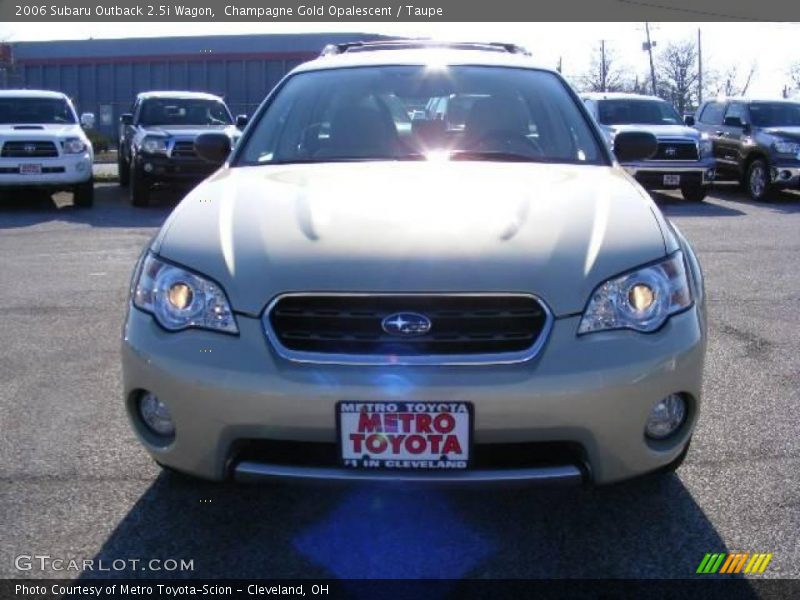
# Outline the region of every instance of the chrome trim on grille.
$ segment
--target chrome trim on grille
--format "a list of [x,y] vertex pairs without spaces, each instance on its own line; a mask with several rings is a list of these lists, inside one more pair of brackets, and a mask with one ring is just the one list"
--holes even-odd
[[503,483],[574,484],[583,483],[584,476],[580,468],[574,465],[562,465],[525,468],[446,471],[410,471],[364,470],[340,468],[310,467],[300,467],[262,463],[251,461],[242,461],[233,468],[235,481],[246,482],[256,482],[268,479],[284,479],[304,481],[366,481],[412,482],[445,484],[484,484],[488,482]]
[[[365,366],[381,365],[390,366],[420,365],[439,366],[494,365],[522,363],[533,359],[542,349],[550,335],[554,321],[554,317],[548,305],[539,297],[533,294],[519,293],[359,293],[334,292],[311,292],[307,293],[289,293],[281,294],[272,299],[262,314],[261,320],[268,340],[279,356],[293,362],[302,363]],[[287,348],[281,343],[270,322],[270,315],[273,309],[281,299],[289,297],[396,297],[399,296],[440,297],[516,297],[531,298],[539,304],[546,319],[533,345],[523,351],[485,354],[467,354],[399,356],[390,355],[345,354],[298,351]]]

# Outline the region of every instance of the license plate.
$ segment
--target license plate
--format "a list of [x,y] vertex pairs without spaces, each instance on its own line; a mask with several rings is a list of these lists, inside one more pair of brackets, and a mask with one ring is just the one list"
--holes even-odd
[[24,163],[20,165],[19,170],[20,174],[26,175],[37,174],[41,174],[42,170],[42,164],[36,164]]
[[409,401],[385,402],[354,402],[344,401],[337,404],[336,413],[341,462],[345,467],[363,469],[406,470],[455,470],[468,468],[470,459],[473,423],[473,406],[466,402],[421,402]]
[[669,186],[676,186],[680,184],[680,175],[663,175],[663,184]]

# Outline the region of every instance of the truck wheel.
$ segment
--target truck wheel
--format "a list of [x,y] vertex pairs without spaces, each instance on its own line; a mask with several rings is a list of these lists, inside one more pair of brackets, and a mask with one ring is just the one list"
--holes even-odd
[[751,162],[747,170],[745,182],[746,188],[751,198],[755,201],[764,201],[771,192],[771,184],[769,178],[769,170],[765,161],[761,159],[756,159]]
[[83,208],[89,208],[93,206],[94,200],[94,183],[93,179],[89,179],[87,182],[81,183],[75,186],[73,190],[73,203],[76,207]]
[[132,206],[141,207],[145,207],[149,205],[149,187],[146,181],[141,176],[136,173],[135,169],[132,165],[129,170],[130,196]]
[[681,187],[681,193],[684,199],[691,202],[702,202],[705,198],[708,192],[708,187],[700,185],[686,185]]
[[117,158],[118,169],[119,185],[122,187],[128,187],[130,180],[130,173],[129,168],[123,156],[121,149],[119,149],[118,152],[118,160]]

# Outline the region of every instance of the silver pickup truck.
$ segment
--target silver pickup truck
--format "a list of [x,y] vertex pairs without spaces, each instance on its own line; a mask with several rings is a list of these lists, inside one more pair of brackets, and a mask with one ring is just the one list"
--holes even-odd
[[657,97],[624,93],[588,93],[581,96],[585,104],[606,134],[612,148],[614,138],[619,132],[632,130],[649,132],[656,136],[658,143],[657,153],[649,159],[622,163],[623,167],[647,190],[680,189],[684,199],[697,202],[704,199],[715,175],[715,163],[711,138],[695,129],[684,125],[679,115],[672,105]]

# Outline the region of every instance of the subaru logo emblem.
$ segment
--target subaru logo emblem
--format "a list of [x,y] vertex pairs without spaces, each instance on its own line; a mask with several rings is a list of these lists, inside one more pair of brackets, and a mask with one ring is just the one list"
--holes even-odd
[[432,324],[429,318],[419,313],[407,312],[393,313],[382,320],[382,329],[387,333],[394,336],[407,337],[423,335],[431,329]]
[[23,146],[23,149],[26,154],[31,154],[35,153],[36,149],[36,145],[34,144],[28,143]]
[[677,154],[677,148],[669,146],[671,147],[665,147],[665,152],[666,156],[673,157]]

